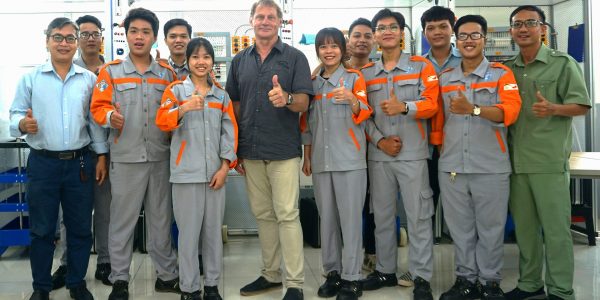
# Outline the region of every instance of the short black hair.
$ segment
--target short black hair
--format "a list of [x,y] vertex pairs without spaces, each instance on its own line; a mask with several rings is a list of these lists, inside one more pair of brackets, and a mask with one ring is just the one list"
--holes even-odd
[[187,46],[186,53],[186,58],[189,69],[189,63],[191,55],[192,55],[197,52],[199,48],[204,48],[206,52],[210,55],[213,61],[213,65],[215,59],[214,50],[212,44],[207,39],[200,37],[196,38],[191,39]]
[[95,25],[102,31],[102,24],[100,20],[94,16],[90,15],[85,15],[80,17],[76,20],[76,24],[79,26],[84,23],[92,23]]
[[524,5],[517,7],[510,15],[509,19],[509,23],[512,24],[512,18],[519,12],[524,10],[537,12],[540,17],[540,21],[544,24],[546,24],[546,17],[544,11],[537,6],[531,5]]
[[52,30],[57,28],[60,29],[64,27],[69,25],[73,27],[76,31],[76,36],[78,36],[79,31],[79,27],[73,21],[68,18],[64,17],[58,17],[51,21],[47,27],[45,31],[46,37],[49,38],[51,34]]
[[124,21],[124,26],[127,34],[131,21],[139,19],[146,21],[151,24],[152,29],[155,37],[157,37],[159,28],[159,21],[155,13],[147,9],[143,8],[136,8],[129,11]]
[[421,17],[421,22],[422,28],[424,31],[427,22],[448,20],[452,28],[455,25],[456,17],[454,13],[451,9],[445,7],[439,6],[434,6],[424,12]]
[[325,44],[329,41],[333,41],[340,48],[342,56],[340,63],[344,63],[344,57],[346,54],[346,41],[343,33],[339,29],[332,27],[328,27],[320,30],[317,34],[315,38],[315,49],[318,56],[320,46]]
[[453,29],[456,36],[458,33],[459,27],[466,23],[476,23],[480,25],[483,31],[483,36],[487,35],[487,22],[485,18],[483,16],[479,15],[465,15],[458,19],[455,24]]
[[404,30],[405,26],[405,20],[404,16],[400,13],[398,12],[394,12],[387,8],[385,8],[376,13],[371,22],[373,31],[374,33],[376,28],[378,21],[385,18],[392,17],[396,20],[401,30]]
[[165,24],[163,29],[165,38],[167,37],[169,30],[176,26],[185,26],[187,30],[189,38],[190,37],[192,36],[192,27],[186,20],[179,18],[174,18],[176,19],[172,19],[165,23]]
[[361,17],[352,22],[352,23],[349,28],[348,34],[350,35],[352,32],[355,26],[362,25],[372,29],[373,27],[371,21]]

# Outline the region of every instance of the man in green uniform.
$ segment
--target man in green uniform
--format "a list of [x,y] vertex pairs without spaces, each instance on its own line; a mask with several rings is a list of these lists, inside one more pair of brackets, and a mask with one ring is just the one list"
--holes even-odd
[[520,54],[507,61],[506,65],[513,70],[522,98],[521,112],[516,123],[510,127],[508,140],[513,168],[511,179],[510,210],[515,222],[517,243],[520,250],[518,286],[506,295],[506,299],[545,299],[542,269],[545,259],[546,267],[545,279],[549,299],[575,299],[572,286],[574,267],[572,240],[570,231],[571,217],[571,206],[569,188],[570,175],[568,162],[572,146],[572,117],[586,114],[591,105],[581,71],[574,59],[564,53],[550,49],[541,43],[541,38],[546,31],[544,11],[535,6],[525,5],[515,9],[510,16],[512,38],[520,48]]

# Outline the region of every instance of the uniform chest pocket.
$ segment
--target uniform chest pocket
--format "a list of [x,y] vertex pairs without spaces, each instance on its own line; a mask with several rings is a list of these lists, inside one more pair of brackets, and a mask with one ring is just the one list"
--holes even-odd
[[155,84],[151,90],[153,93],[151,100],[153,104],[157,105],[156,108],[157,110],[159,105],[160,107],[160,102],[162,98],[162,96],[166,88],[166,86],[161,84]]
[[[220,103],[213,102],[209,102],[207,107],[205,107],[206,111],[204,117],[205,115],[205,124],[207,120],[209,122],[205,125],[208,125],[211,130],[218,129],[222,128],[221,127],[222,113],[223,115],[222,108],[222,104]],[[219,134],[220,136],[220,131]]]
[[116,97],[116,102],[120,103],[121,107],[132,105],[136,105],[139,101],[136,101],[137,97],[137,91],[136,87],[137,87],[136,83],[121,83],[116,85],[117,94]]
[[418,77],[413,79],[408,79],[398,80],[394,85],[394,92],[399,101],[415,101],[419,98],[419,81]]
[[[376,110],[380,109],[378,104],[375,99],[380,99],[382,100],[386,98],[385,95],[382,94],[384,90],[383,89],[383,84],[369,84],[371,85],[367,85],[367,89],[368,99],[369,104]],[[385,98],[380,98],[383,97]]]
[[331,108],[332,106],[333,117],[340,118],[350,117],[350,114],[352,114],[351,107],[349,103],[345,100],[339,100],[339,101],[332,97],[329,101],[331,101],[332,105]]
[[557,95],[556,90],[557,85],[556,80],[535,80],[534,83],[534,88],[540,91],[545,98],[549,101],[552,102],[556,102],[556,99],[558,99]]
[[183,130],[190,130],[199,127],[202,123],[204,118],[203,117],[203,111],[189,111],[184,115],[182,127]]
[[484,106],[488,106],[498,104],[497,95],[497,87],[478,87],[480,88],[475,88],[473,91],[475,98],[475,104],[483,105]]

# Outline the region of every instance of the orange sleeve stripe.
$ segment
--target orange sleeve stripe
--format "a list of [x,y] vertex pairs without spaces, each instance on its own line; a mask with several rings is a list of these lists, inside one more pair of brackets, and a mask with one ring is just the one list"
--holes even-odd
[[496,88],[498,84],[498,82],[482,82],[478,83],[472,83],[471,86],[472,89],[487,88]]
[[176,165],[179,165],[185,149],[186,145],[186,140],[182,140],[181,144],[176,160]]
[[388,82],[387,78],[383,77],[385,78],[377,78],[367,81],[366,82],[366,86],[368,86],[378,84],[386,84]]
[[393,77],[393,82],[396,82],[404,80],[418,79],[419,78],[419,74],[417,73],[413,73],[415,74],[408,74],[398,75]]
[[446,93],[459,90],[464,91],[466,91],[466,88],[462,85],[446,85],[448,86],[443,86],[441,87],[441,91],[442,93]]
[[504,143],[501,135],[498,129],[495,129],[495,134],[499,144],[501,150],[504,154],[506,151],[506,147]]
[[354,144],[358,151],[360,151],[360,145],[351,127],[350,129],[349,127],[348,132],[349,134],[354,143]]

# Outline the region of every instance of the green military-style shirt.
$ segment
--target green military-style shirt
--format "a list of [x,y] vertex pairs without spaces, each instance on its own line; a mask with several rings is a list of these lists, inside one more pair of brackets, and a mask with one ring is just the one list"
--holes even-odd
[[539,90],[548,101],[559,104],[569,104],[573,103],[590,106],[590,100],[581,70],[574,59],[567,54],[553,50],[542,44],[533,62],[525,65],[520,54],[508,60],[506,64],[514,73],[521,94],[522,102],[521,111],[517,122],[510,126],[508,141],[512,165],[514,173],[551,173],[564,172],[569,170],[568,160],[572,149],[572,117],[554,116],[543,118],[538,118],[533,114],[532,107],[537,100],[535,91]]

